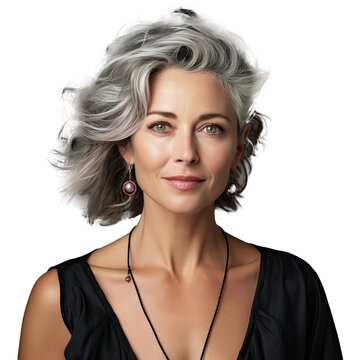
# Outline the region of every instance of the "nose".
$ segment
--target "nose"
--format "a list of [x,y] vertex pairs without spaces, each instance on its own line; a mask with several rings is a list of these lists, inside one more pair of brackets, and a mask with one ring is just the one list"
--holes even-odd
[[174,162],[179,163],[185,163],[186,165],[196,163],[199,161],[199,157],[197,149],[197,141],[191,130],[187,128],[187,130],[177,132],[173,139],[172,149]]

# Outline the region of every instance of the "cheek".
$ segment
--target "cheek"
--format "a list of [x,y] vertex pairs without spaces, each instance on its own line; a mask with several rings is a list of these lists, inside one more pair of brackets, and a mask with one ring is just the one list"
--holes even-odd
[[207,168],[212,172],[214,176],[225,175],[230,167],[232,159],[234,155],[234,147],[230,142],[230,144],[215,146],[208,147],[204,152],[202,157],[203,161],[206,161]]
[[163,167],[167,160],[168,149],[167,149],[166,145],[155,141],[149,141],[143,137],[134,139],[133,141],[135,160],[136,165],[135,167],[135,171],[137,175],[137,179],[146,179],[147,173],[151,173],[155,172]]

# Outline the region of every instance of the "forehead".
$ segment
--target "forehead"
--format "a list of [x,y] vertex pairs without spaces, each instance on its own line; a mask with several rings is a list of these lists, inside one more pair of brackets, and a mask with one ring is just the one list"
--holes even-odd
[[174,67],[170,67],[163,70],[152,77],[150,81],[150,99],[149,108],[160,106],[171,106],[175,107],[179,106],[184,107],[184,106],[206,110],[221,111],[228,113],[233,110],[231,100],[223,87],[220,83],[215,74],[207,71],[201,71],[193,72]]

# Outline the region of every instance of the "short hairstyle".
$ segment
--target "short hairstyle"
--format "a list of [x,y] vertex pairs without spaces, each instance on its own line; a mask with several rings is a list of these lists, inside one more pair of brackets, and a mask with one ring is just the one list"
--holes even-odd
[[[123,34],[114,39],[106,50],[106,60],[98,74],[84,86],[77,88],[65,87],[63,94],[69,92],[73,94],[74,118],[75,124],[68,136],[64,136],[64,124],[60,130],[58,137],[62,142],[61,148],[52,151],[61,159],[50,163],[65,172],[65,183],[61,191],[70,196],[69,201],[75,197],[85,201],[84,215],[92,225],[95,220],[101,220],[100,225],[112,225],[123,219],[135,217],[141,213],[143,208],[143,192],[139,187],[135,195],[129,196],[123,193],[122,184],[129,179],[129,166],[119,152],[117,144],[126,145],[132,135],[140,126],[146,116],[149,99],[149,79],[165,67],[176,67],[190,71],[208,71],[214,74],[223,86],[230,98],[237,116],[237,139],[244,147],[240,163],[229,175],[238,188],[234,196],[228,196],[225,190],[215,201],[215,207],[229,212],[237,209],[240,204],[238,199],[243,197],[240,193],[245,189],[252,166],[250,157],[254,155],[258,141],[263,144],[264,136],[260,136],[266,124],[265,116],[253,109],[254,100],[266,79],[269,73],[259,69],[243,40],[237,35],[199,17],[194,11],[180,8],[168,16],[153,22],[144,22],[133,26]],[[242,135],[247,123],[251,124],[250,132],[244,143]],[[136,169],[132,168],[131,179],[136,182]]]

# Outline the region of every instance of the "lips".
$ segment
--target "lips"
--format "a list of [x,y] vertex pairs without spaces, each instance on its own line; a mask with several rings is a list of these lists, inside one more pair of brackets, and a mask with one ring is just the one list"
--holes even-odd
[[165,177],[165,179],[172,180],[189,181],[205,181],[205,179],[199,178],[194,176],[180,175],[176,175],[178,176],[169,177]]
[[176,175],[178,176],[168,177],[164,178],[169,185],[179,190],[181,190],[185,191],[194,189],[198,187],[206,179],[203,179],[198,177],[185,175]]

